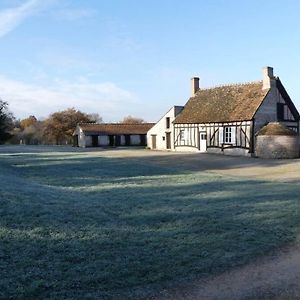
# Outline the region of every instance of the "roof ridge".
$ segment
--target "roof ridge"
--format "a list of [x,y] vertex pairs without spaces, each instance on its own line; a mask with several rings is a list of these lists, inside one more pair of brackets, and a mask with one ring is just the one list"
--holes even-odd
[[136,123],[99,123],[87,122],[84,122],[80,123],[77,124],[81,125],[141,125],[154,124],[156,124],[152,122]]
[[200,89],[198,90],[201,91],[210,90],[218,88],[229,87],[233,86],[234,87],[243,86],[247,85],[254,84],[262,83],[262,80],[259,80],[255,81],[251,81],[239,83],[234,83],[222,84]]

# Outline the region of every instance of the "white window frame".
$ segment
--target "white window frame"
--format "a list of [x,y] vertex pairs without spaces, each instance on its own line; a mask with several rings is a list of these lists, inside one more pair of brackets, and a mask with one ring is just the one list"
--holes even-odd
[[225,126],[224,129],[224,144],[234,144],[235,142],[235,127],[229,126]]

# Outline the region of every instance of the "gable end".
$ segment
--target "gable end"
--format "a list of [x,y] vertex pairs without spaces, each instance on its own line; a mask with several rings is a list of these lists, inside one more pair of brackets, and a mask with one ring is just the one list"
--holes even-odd
[[296,121],[298,121],[300,120],[300,116],[298,111],[291,99],[286,90],[281,82],[279,78],[277,78],[276,82],[276,86],[279,92],[285,101],[287,105],[294,117]]

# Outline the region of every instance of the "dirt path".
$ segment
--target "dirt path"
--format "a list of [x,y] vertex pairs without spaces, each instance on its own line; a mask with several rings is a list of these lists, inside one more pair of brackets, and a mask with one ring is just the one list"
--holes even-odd
[[254,262],[247,265],[222,274],[207,280],[202,280],[196,281],[187,286],[177,288],[171,291],[167,290],[156,296],[150,299],[164,300],[162,299],[175,300],[183,299],[188,300],[200,299],[211,300],[228,299],[232,300],[251,299],[300,299],[300,245],[296,245],[282,250],[275,255],[259,259]]

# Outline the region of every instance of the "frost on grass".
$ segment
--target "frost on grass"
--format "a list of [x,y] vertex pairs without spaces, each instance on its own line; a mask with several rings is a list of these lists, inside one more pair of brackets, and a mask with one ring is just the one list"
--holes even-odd
[[223,271],[246,262],[259,255],[264,254],[294,239],[299,234],[300,216],[298,198],[300,187],[295,184],[284,184],[234,178],[201,172],[184,172],[165,167],[160,167],[124,158],[106,158],[84,153],[51,153],[47,151],[21,154],[12,152],[0,155],[0,255],[1,261],[0,298],[70,298],[74,299],[91,298],[132,298],[141,297],[171,285]]

